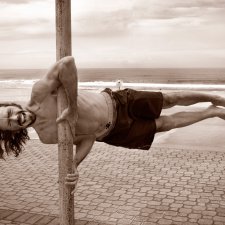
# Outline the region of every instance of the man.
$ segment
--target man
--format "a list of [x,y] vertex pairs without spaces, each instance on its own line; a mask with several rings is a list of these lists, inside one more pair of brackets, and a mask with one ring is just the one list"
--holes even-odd
[[[219,96],[193,92],[175,92],[169,93],[138,91],[127,89],[114,92],[109,89],[105,89],[102,93],[96,93],[84,91],[79,91],[77,103],[78,107],[78,115],[75,114],[75,100],[76,92],[75,88],[77,72],[73,57],[65,57],[54,64],[43,79],[34,84],[32,89],[31,98],[27,105],[23,108],[15,104],[4,105],[0,105],[0,157],[3,158],[4,153],[8,154],[12,152],[17,156],[21,152],[23,144],[29,139],[26,128],[30,126],[34,128],[38,134],[41,141],[47,144],[53,144],[57,143],[57,124],[63,120],[68,120],[74,137],[74,143],[76,146],[76,157],[74,160],[75,170],[80,163],[87,155],[90,151],[95,141],[100,141],[117,146],[121,146],[129,148],[149,149],[154,138],[155,133],[189,125],[208,118],[217,117],[225,120],[225,109],[216,106],[225,106],[225,99]],[[162,110],[177,105],[188,106],[199,102],[211,102],[212,106],[197,112],[181,112],[167,116],[160,116]],[[57,117],[56,100],[57,88],[62,85],[65,89],[68,100],[68,107],[58,119]],[[67,176],[68,183],[73,185],[77,177],[77,170],[75,175]],[[76,136],[73,134],[76,126]]]

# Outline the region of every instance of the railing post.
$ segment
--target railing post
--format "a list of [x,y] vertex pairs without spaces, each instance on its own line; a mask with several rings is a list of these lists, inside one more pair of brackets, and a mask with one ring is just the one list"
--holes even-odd
[[[72,163],[73,159],[73,139],[68,122],[64,121],[58,124],[58,150],[59,172],[59,219],[60,225],[74,225],[74,196],[70,194],[71,188],[65,185],[65,177],[68,173],[72,173],[73,171]],[[57,60],[63,57],[72,55],[71,44],[71,0],[55,0],[56,8],[56,56]],[[58,91],[57,101],[58,115],[67,107],[67,100],[64,89],[61,86]]]

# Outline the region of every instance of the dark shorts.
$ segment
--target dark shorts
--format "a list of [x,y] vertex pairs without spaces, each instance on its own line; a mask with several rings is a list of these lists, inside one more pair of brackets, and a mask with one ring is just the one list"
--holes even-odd
[[101,141],[115,146],[119,146],[128,148],[148,150],[152,144],[156,131],[156,126],[155,119],[159,117],[162,109],[163,101],[163,96],[161,92],[138,91],[130,89],[121,90],[114,92],[108,88],[103,91],[106,92],[114,99],[116,103],[116,107],[117,117],[115,122],[114,127],[107,136],[102,139]]

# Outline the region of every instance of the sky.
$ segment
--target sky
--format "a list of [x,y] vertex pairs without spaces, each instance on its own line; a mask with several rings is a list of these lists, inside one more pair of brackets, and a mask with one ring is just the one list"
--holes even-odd
[[[72,16],[72,54],[75,58],[77,67],[147,67],[151,68],[160,67],[162,68],[201,67],[225,67],[225,0],[189,0],[187,1],[177,0],[71,0]],[[0,0],[0,69],[28,68],[47,68],[56,61],[55,26],[55,0]]]

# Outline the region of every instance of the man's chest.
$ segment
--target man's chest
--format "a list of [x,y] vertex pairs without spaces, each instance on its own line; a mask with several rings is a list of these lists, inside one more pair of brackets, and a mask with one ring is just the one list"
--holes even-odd
[[57,105],[56,96],[47,96],[42,103],[39,104],[38,108],[35,112],[36,116],[36,120],[33,126],[42,142],[47,143],[56,143],[57,141],[57,126],[56,122],[57,114]]

